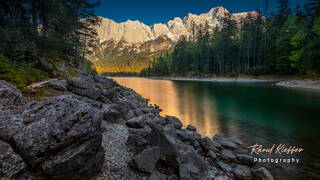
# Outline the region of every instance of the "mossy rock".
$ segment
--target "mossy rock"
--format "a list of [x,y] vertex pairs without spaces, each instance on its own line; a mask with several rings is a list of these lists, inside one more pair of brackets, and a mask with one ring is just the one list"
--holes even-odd
[[5,80],[11,83],[16,86],[20,89],[22,89],[26,86],[35,82],[43,80],[48,78],[48,74],[45,72],[39,69],[35,68],[35,65],[31,63],[18,62],[10,61],[5,57],[0,55],[0,78],[1,80]]

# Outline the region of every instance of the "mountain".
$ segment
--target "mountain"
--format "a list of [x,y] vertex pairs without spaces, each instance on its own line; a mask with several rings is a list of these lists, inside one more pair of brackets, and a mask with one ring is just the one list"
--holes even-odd
[[100,45],[88,59],[92,61],[99,73],[112,72],[110,73],[127,72],[139,72],[148,65],[149,62],[155,57],[173,47],[180,37],[184,36],[188,38],[192,35],[194,27],[204,26],[207,22],[211,29],[222,27],[223,20],[228,14],[238,22],[249,13],[258,13],[256,12],[230,13],[228,10],[222,7],[211,8],[209,12],[198,15],[192,14],[190,13],[182,19],[177,17],[165,24],[155,24],[151,26],[147,26],[141,22],[128,20],[128,21],[119,23],[107,18],[101,18],[102,20],[101,24],[96,28],[100,41]]

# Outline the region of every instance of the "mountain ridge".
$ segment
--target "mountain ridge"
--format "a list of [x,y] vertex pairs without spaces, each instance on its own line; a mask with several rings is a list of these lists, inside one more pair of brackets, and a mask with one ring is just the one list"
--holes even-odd
[[145,67],[146,67],[153,58],[173,47],[176,42],[183,36],[187,38],[192,37],[193,26],[199,27],[208,24],[210,29],[219,28],[223,25],[223,18],[227,15],[239,22],[241,18],[246,16],[250,13],[256,14],[257,11],[237,13],[230,13],[225,7],[220,6],[210,9],[210,12],[199,14],[200,15],[189,13],[184,18],[176,17],[166,23],[156,23],[149,26],[138,20],[129,20],[119,23],[111,19],[102,17],[101,24],[96,28],[100,41],[100,45],[92,55],[88,56],[89,60],[93,62],[96,68],[99,73],[110,72],[114,73],[119,72],[133,72],[138,73]]

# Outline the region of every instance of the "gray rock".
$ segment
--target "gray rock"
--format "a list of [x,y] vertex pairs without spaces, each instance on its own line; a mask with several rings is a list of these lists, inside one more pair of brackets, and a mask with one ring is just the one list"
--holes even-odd
[[232,169],[233,168],[229,165],[221,161],[220,160],[217,164],[222,170],[226,172],[230,172]]
[[187,130],[177,130],[176,133],[177,131],[177,135],[182,139],[180,140],[187,141],[194,143],[197,141],[200,141],[201,140],[201,136],[197,133],[193,131]]
[[149,138],[151,131],[151,129],[146,127],[147,128],[141,129],[129,129],[129,136],[127,140],[127,144],[129,148],[129,149],[135,153],[139,153],[145,149],[145,148],[151,144],[150,140],[149,142]]
[[236,155],[238,160],[243,164],[248,165],[253,165],[254,164],[253,157],[249,155],[243,154],[238,154]]
[[134,157],[134,163],[138,169],[139,169],[146,172],[151,173],[153,172],[156,165],[160,157],[160,148],[156,146],[152,147],[150,147],[144,150],[140,153]]
[[241,154],[249,154],[250,153],[249,149],[236,149],[238,150],[232,150],[236,153]]
[[23,97],[19,89],[18,89],[14,86],[5,81],[1,80],[0,81],[0,107],[3,106],[19,106],[23,104]]
[[103,120],[107,121],[108,122],[114,122],[114,123],[119,121],[121,114],[122,113],[118,111],[113,109],[108,108],[104,110],[103,113]]
[[211,159],[215,160],[217,157],[216,153],[211,150],[209,150],[207,154],[209,155],[207,156],[211,158]]
[[212,142],[213,146],[217,148],[217,149],[221,149],[222,147],[222,146],[218,141],[214,140],[212,140]]
[[162,128],[162,132],[165,136],[169,137],[168,136],[175,138],[177,137],[176,130],[173,124],[168,124]]
[[216,180],[229,180],[231,179],[227,176],[221,175],[218,176],[213,179]]
[[244,147],[243,148],[243,143],[239,140],[238,140],[235,138],[230,138],[222,137],[224,136],[218,134],[213,137],[213,141],[216,141],[220,143],[223,147],[233,150],[243,149]]
[[82,96],[98,101],[105,103],[111,103],[113,99],[116,95],[113,88],[106,89],[106,84],[105,84],[98,82],[95,81],[93,77],[89,76],[85,77],[75,78],[69,78],[67,81],[67,89],[71,92],[76,94]]
[[64,80],[52,80],[51,82],[50,80],[49,87],[54,89],[57,90],[62,91],[66,91],[67,89],[67,82]]
[[244,146],[245,145],[242,141],[238,139],[233,137],[229,137],[228,139],[232,142],[241,146]]
[[3,138],[1,133],[4,122],[0,122],[0,139],[11,139],[7,143],[14,147],[14,151],[21,156],[28,166],[32,175],[39,178],[44,178],[49,177],[53,179],[77,179],[85,177],[89,178],[98,172],[103,162],[104,151],[101,145],[101,139],[100,126],[102,117],[98,110],[85,101],[80,97],[73,95],[64,95],[57,97],[48,99],[38,103],[31,104],[24,109],[20,116],[16,116],[9,121],[7,127],[10,134]]
[[167,180],[167,176],[163,174],[161,174],[158,170],[154,170],[149,178],[149,180]]
[[[187,145],[178,139],[175,135],[176,130],[173,124],[168,124],[165,126],[151,127],[151,132],[147,131],[145,129],[137,129],[133,131],[128,131],[133,133],[130,133],[127,144],[134,147],[132,149],[138,149],[143,151],[139,155],[145,151],[149,152],[149,146],[158,147],[160,151],[160,155],[161,163],[165,168],[171,167],[175,169],[179,169],[179,173],[180,179],[187,179],[189,178],[198,179],[205,176],[208,166],[207,162],[195,151],[193,147]],[[146,170],[146,167],[140,168],[149,173],[153,171],[153,165],[155,161],[151,160],[151,166],[149,163],[148,166],[152,168]],[[150,155],[145,157],[145,162],[148,159],[156,159]]]
[[253,176],[251,171],[250,168],[249,168],[246,166],[241,165],[237,165],[232,171],[236,179],[243,180],[249,180],[253,179]]
[[213,144],[211,140],[207,137],[200,139],[200,141],[199,141],[202,146],[206,151],[210,151],[211,150],[217,152],[218,150]]
[[264,167],[260,167],[260,168],[254,170],[253,173],[255,177],[255,179],[260,180],[272,180],[274,179],[270,172],[265,168]]
[[152,128],[152,130],[150,134],[148,135],[148,139],[151,145],[160,147],[161,156],[169,162],[177,166],[177,161],[176,159],[178,151],[177,150],[178,146],[175,145],[179,143],[178,139],[177,139],[173,137],[164,135],[161,129],[156,128]]
[[234,143],[230,141],[222,140],[224,141],[220,141],[220,144],[226,148],[233,150],[240,149],[242,148],[237,144]]
[[172,124],[173,124],[176,129],[181,129],[183,125],[181,121],[177,118],[173,116],[166,116],[166,119],[167,123]]
[[221,155],[222,158],[229,161],[237,162],[237,157],[236,156],[232,151],[228,150],[222,150]]
[[22,173],[27,166],[23,160],[20,156],[21,155],[16,154],[9,144],[8,144],[5,142],[0,140],[0,177],[4,178],[5,179],[13,179],[18,176],[19,176],[19,173]]
[[127,121],[126,120],[126,125],[131,128],[143,128],[145,125],[145,118],[141,116],[139,117],[133,118]]
[[208,170],[208,165],[204,159],[194,151],[192,150],[188,151],[186,151],[180,154],[179,158],[178,156],[179,166],[179,178],[188,180],[189,179],[200,179],[205,177]]
[[186,129],[188,129],[188,130],[196,132],[196,130],[197,130],[195,126],[189,125],[188,125]]
[[[115,103],[111,104],[107,104],[109,105],[104,104],[103,117],[104,120],[108,122],[115,123],[117,123],[124,120],[127,120],[127,115],[129,108],[125,103]],[[134,117],[133,115],[132,118]],[[130,117],[129,119],[131,119]]]

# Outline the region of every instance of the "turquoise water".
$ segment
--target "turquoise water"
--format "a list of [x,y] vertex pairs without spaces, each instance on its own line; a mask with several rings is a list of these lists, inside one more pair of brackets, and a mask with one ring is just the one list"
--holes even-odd
[[191,124],[195,125],[202,135],[211,137],[217,133],[221,133],[231,137],[239,138],[249,144],[261,144],[267,147],[276,144],[283,144],[301,147],[305,151],[293,157],[299,158],[301,163],[297,164],[283,164],[279,165],[267,164],[261,164],[268,166],[274,166],[274,172],[276,179],[320,179],[320,163],[320,92],[318,91],[286,88],[275,86],[269,83],[232,83],[189,81],[177,81],[159,80],[139,78],[113,78],[119,83],[133,89],[146,98],[150,99],[150,103],[159,105],[163,110],[162,115],[172,115],[176,116],[183,121],[184,125]]

